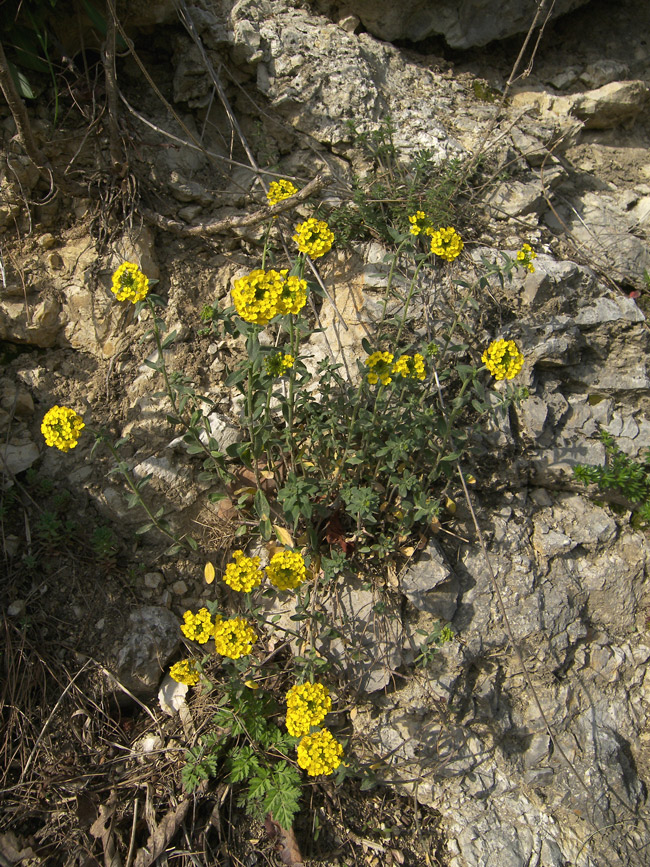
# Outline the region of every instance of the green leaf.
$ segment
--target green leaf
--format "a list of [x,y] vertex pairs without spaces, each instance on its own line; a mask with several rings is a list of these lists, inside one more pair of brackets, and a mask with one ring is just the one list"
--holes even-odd
[[[278,771],[269,779],[268,790],[263,802],[263,812],[271,813],[276,822],[286,829],[291,828],[295,816],[299,809],[298,802],[301,794],[300,785],[300,778],[297,772],[286,763],[278,767]],[[291,778],[287,775],[280,775],[279,771],[282,766],[294,770],[295,777]]]
[[135,535],[142,535],[152,529],[156,525],[150,522],[139,527],[135,531]]
[[254,498],[254,504],[256,512],[261,519],[268,519],[270,515],[270,506],[266,497],[262,490],[258,489]]
[[268,777],[264,773],[264,769],[262,769],[262,774],[255,775],[250,780],[248,791],[247,795],[249,799],[263,799],[268,789]]
[[228,781],[232,783],[237,783],[259,774],[261,767],[258,759],[253,749],[249,746],[244,745],[240,747],[236,746],[231,749],[228,757],[227,764],[229,768]]
[[247,378],[247,372],[244,368],[240,368],[233,371],[226,379],[224,383],[226,387],[231,387],[237,385],[241,383]]
[[31,88],[29,82],[24,74],[14,66],[15,65],[8,60],[8,66],[16,87],[22,98],[35,99],[35,95]]
[[169,347],[175,340],[177,336],[177,332],[178,331],[174,330],[167,335],[163,341],[161,345],[163,350]]

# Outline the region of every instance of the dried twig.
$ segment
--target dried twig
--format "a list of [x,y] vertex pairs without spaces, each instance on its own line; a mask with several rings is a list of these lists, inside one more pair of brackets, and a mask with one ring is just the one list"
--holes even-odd
[[234,216],[219,220],[208,221],[191,226],[164,216],[144,207],[140,208],[143,217],[159,228],[172,232],[182,237],[206,237],[224,233],[258,224],[291,209],[311,196],[320,192],[326,183],[326,179],[320,174],[293,196],[282,201],[271,207],[267,207],[245,216]]
[[91,663],[92,660],[88,659],[65,687],[51,711],[41,730],[28,759],[20,775],[19,782],[22,782],[25,778],[33,761],[39,747],[40,743],[43,738],[48,727],[62,701],[77,679]]

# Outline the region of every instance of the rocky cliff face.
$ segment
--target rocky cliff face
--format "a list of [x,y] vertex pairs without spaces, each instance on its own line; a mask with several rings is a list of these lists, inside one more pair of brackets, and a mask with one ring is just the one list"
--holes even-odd
[[[463,49],[475,46],[483,46],[492,41],[527,32],[540,6],[535,0],[503,0],[499,3],[488,0],[468,0],[462,3],[451,0],[416,0],[404,6],[385,0],[353,0],[344,6],[350,14],[357,15],[364,26],[371,34],[385,41],[406,40],[418,42],[433,36],[442,36],[450,47]],[[573,10],[584,4],[588,0],[562,0],[552,4],[546,3],[546,9],[540,9],[539,23],[557,17]]]

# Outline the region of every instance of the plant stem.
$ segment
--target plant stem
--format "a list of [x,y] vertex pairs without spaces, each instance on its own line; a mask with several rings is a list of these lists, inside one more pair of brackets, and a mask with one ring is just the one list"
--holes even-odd
[[258,458],[259,458],[255,444],[256,439],[255,434],[253,416],[253,362],[249,360],[247,387],[247,424],[252,453],[252,459],[257,489],[261,490],[261,480],[259,472]]
[[156,517],[144,500],[133,477],[126,464],[120,456],[115,446],[108,437],[91,430],[94,433],[98,440],[106,444],[116,463],[116,469],[123,477],[130,491],[137,499],[140,505],[147,515],[152,524],[164,535],[176,544],[181,544],[182,540],[165,528]]
[[395,339],[395,346],[399,345],[399,340],[404,329],[410,303],[415,290],[416,282],[418,274],[425,262],[423,257],[416,267],[409,287],[409,291],[406,299],[397,335]]
[[158,358],[157,362],[160,370],[163,376],[166,391],[174,412],[181,422],[182,422],[176,400],[177,392],[172,386],[168,374],[164,358],[161,335],[153,303],[148,296],[146,300],[153,322],[153,331],[158,353]]

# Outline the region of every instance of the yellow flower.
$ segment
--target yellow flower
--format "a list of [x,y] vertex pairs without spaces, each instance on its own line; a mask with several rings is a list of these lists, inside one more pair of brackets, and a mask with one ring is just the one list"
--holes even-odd
[[426,232],[427,229],[430,229],[430,224],[424,211],[419,210],[413,215],[409,215],[408,219],[411,224],[410,229],[410,233],[416,236]]
[[261,585],[262,572],[260,568],[260,558],[256,556],[251,558],[244,555],[241,550],[236,550],[233,554],[233,560],[236,561],[227,565],[223,578],[224,582],[232,589],[238,592],[250,592],[254,587]]
[[178,682],[188,686],[192,686],[198,683],[200,678],[195,661],[191,659],[184,659],[171,666],[169,674],[172,678]]
[[271,584],[282,590],[295,589],[306,579],[307,575],[304,560],[300,553],[289,551],[281,551],[273,555],[269,564],[266,568],[266,574]]
[[234,659],[250,654],[253,645],[257,639],[255,632],[245,619],[236,617],[226,620],[221,620],[216,626],[214,631],[215,645],[216,652],[223,656]]
[[270,206],[274,205],[285,199],[289,198],[299,191],[297,188],[291,181],[284,179],[271,182],[269,186],[269,190],[267,194],[267,199]]
[[395,363],[393,367],[393,372],[400,375],[404,378],[423,380],[426,378],[426,372],[423,355],[419,354],[415,354],[412,358],[410,355],[402,355]]
[[149,280],[135,263],[125,262],[117,268],[113,275],[111,290],[116,296],[119,301],[129,300],[134,304],[142,300],[147,296],[149,289]]
[[313,259],[321,257],[331,249],[334,241],[334,235],[330,230],[327,223],[314,218],[310,218],[304,222],[295,226],[296,234],[292,238],[296,243],[300,252],[309,256]]
[[295,360],[294,356],[279,352],[266,359],[265,364],[266,375],[273,377],[278,377],[283,375],[288,370],[293,367]]
[[306,683],[294,686],[287,692],[286,701],[287,705],[286,724],[289,734],[296,737],[308,734],[312,725],[318,725],[331,710],[332,702],[326,687],[321,684]]
[[320,774],[330,774],[340,766],[343,753],[343,748],[326,727],[311,735],[305,735],[297,746],[297,755],[298,765],[311,776],[316,776]]
[[369,369],[367,376],[368,381],[372,386],[380,380],[383,386],[389,385],[392,381],[391,373],[393,372],[392,364],[394,357],[393,353],[377,351],[371,354],[366,360],[366,364]]
[[528,243],[524,243],[521,250],[516,254],[517,263],[522,267],[526,268],[529,272],[534,273],[535,269],[532,263],[532,260],[536,259],[537,255],[530,245]]
[[45,414],[41,426],[41,431],[48,446],[53,446],[64,452],[68,452],[71,448],[75,448],[85,425],[80,416],[72,409],[55,405]]
[[[182,632],[188,639],[197,641],[200,644],[204,644],[212,637],[215,626],[207,608],[203,607],[195,615],[189,610],[184,613],[184,624],[180,627]],[[219,616],[217,619],[222,620]]]
[[433,229],[426,229],[425,231],[431,238],[431,252],[440,257],[450,262],[457,258],[462,251],[464,244],[456,230],[452,226],[434,231]]
[[524,357],[513,340],[506,341],[501,339],[491,342],[487,349],[483,354],[482,359],[487,368],[497,380],[512,379],[521,371],[524,361]]
[[265,271],[261,269],[255,269],[250,274],[235,281],[232,296],[233,302],[239,316],[247,322],[265,325],[277,314],[298,313],[306,302],[307,283],[296,276],[287,277],[288,269]]

